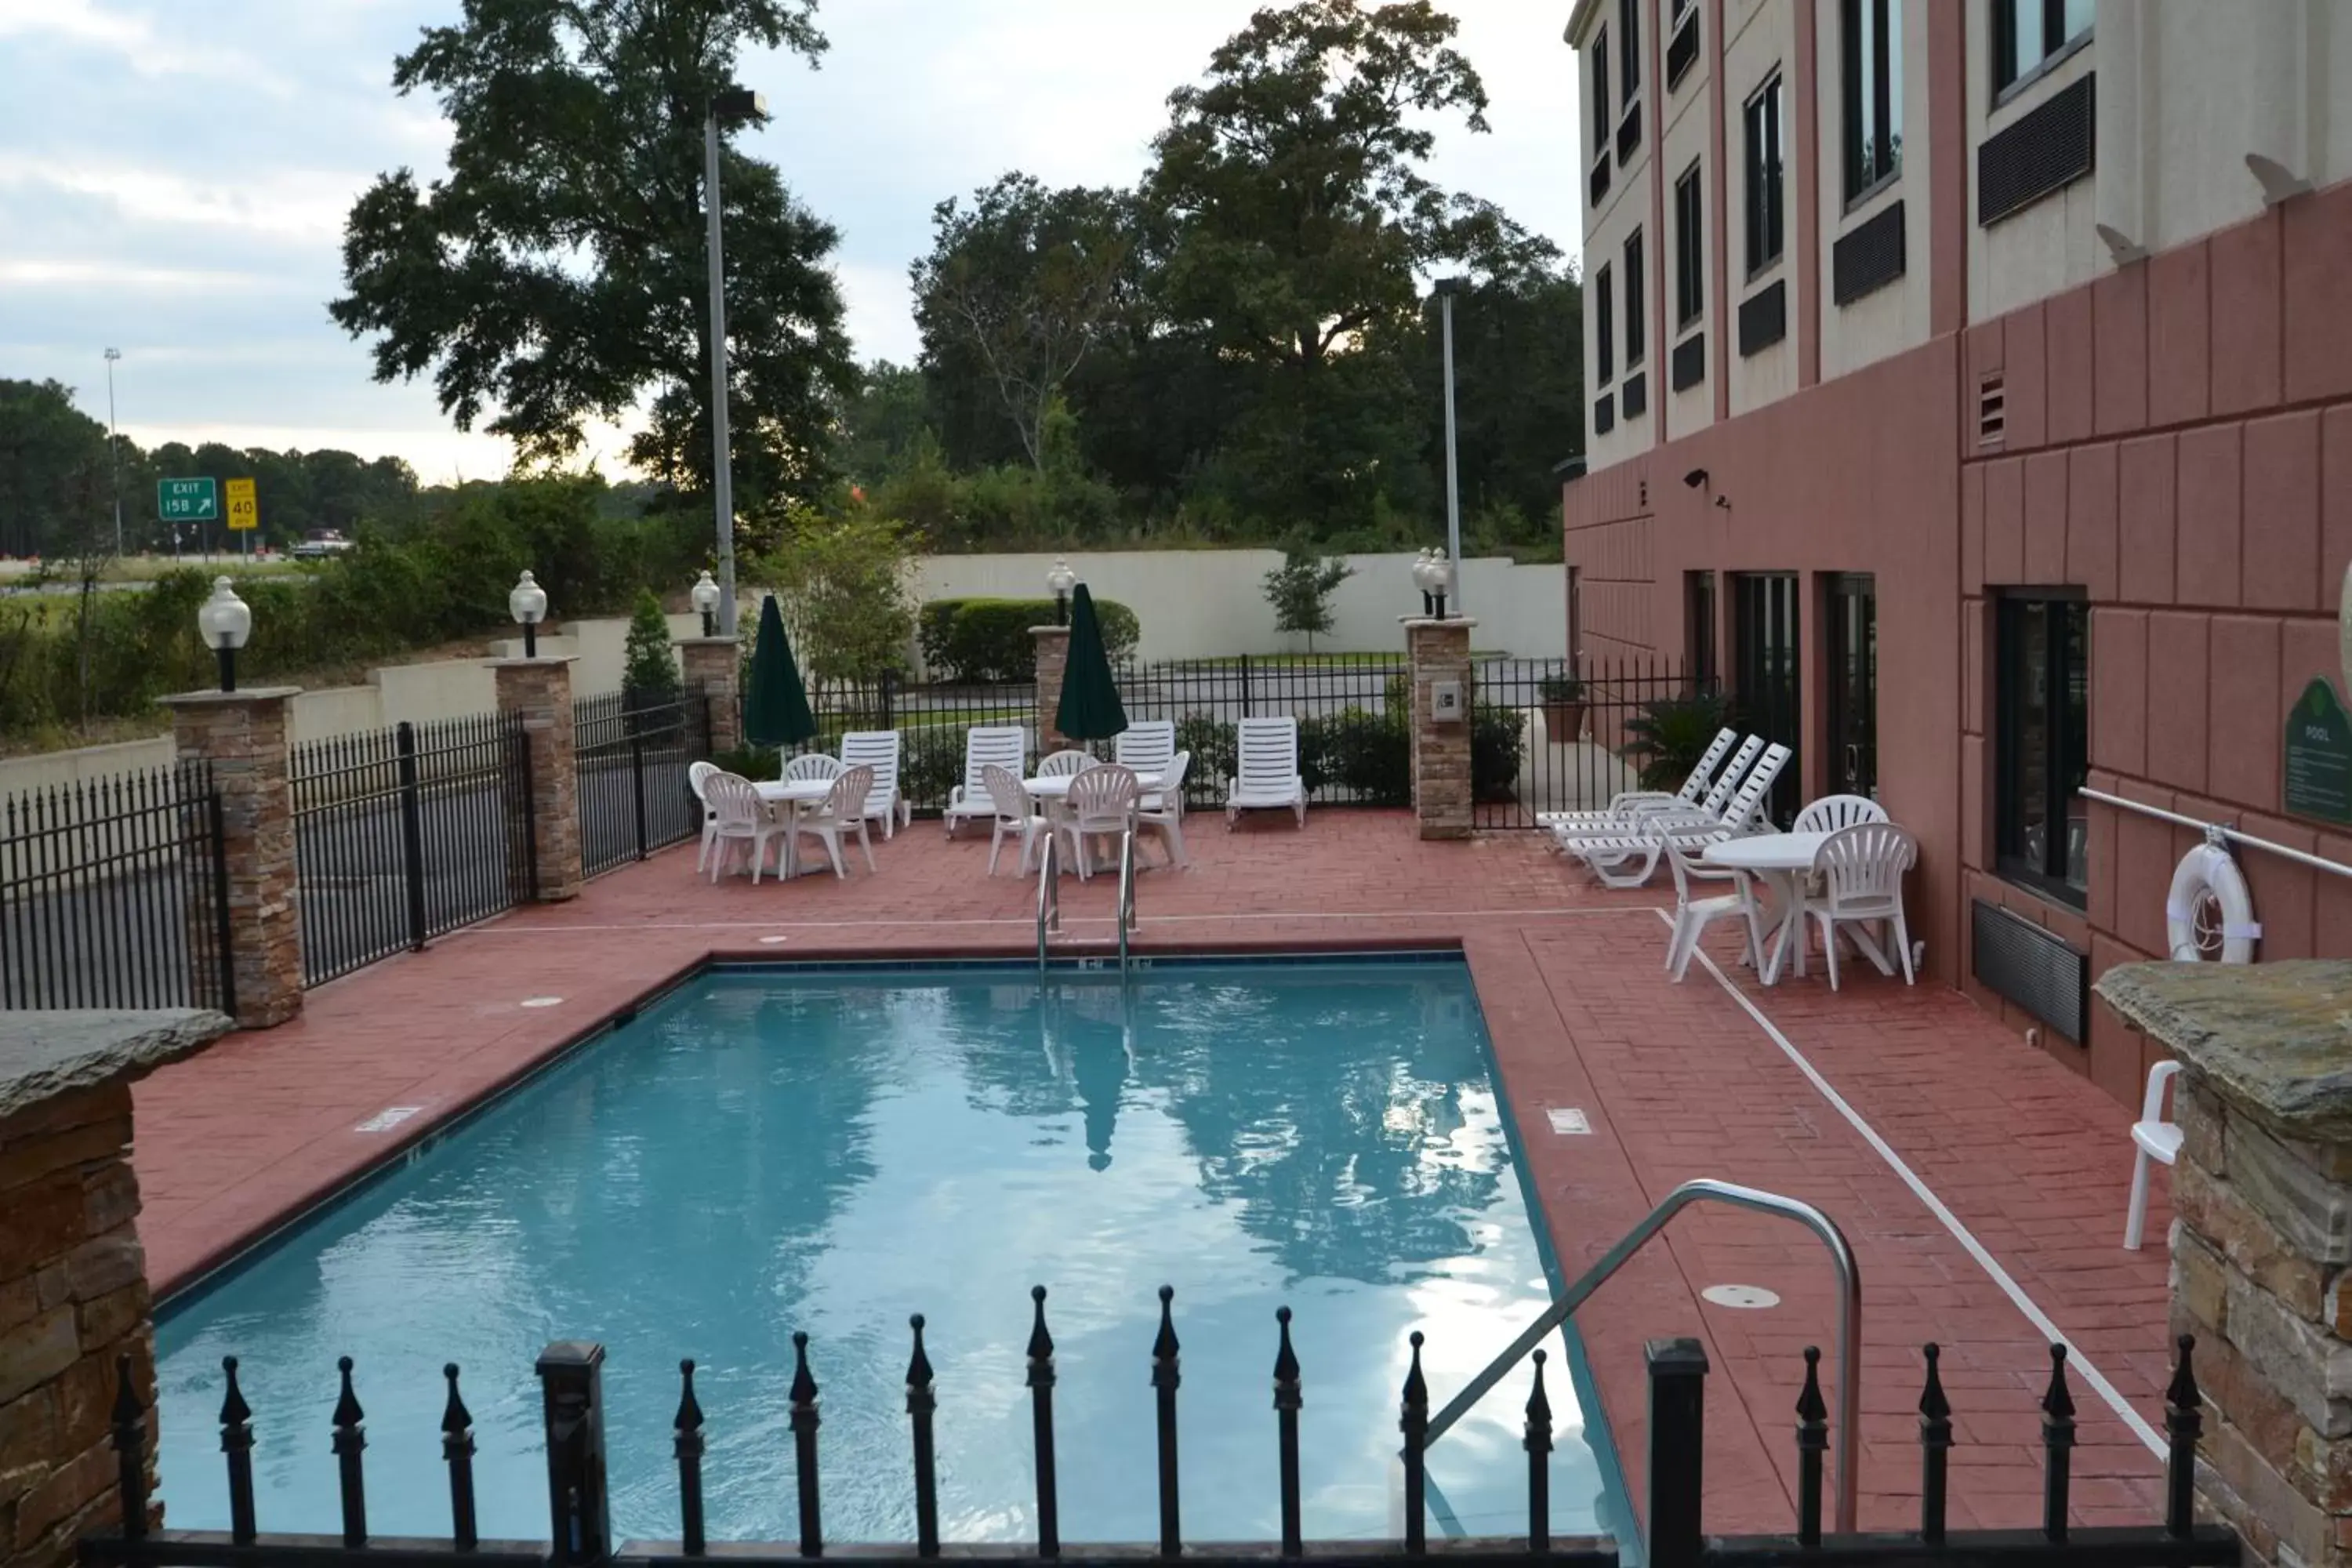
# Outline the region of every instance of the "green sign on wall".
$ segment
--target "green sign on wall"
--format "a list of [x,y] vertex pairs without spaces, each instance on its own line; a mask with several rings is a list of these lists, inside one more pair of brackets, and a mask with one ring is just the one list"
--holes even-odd
[[2290,712],[2284,729],[2284,800],[2286,812],[2338,825],[2352,825],[2352,721],[2326,677],[2312,679]]

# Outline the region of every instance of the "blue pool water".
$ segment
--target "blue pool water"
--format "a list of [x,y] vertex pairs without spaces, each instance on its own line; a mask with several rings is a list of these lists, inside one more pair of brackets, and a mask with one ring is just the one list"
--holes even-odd
[[[1186,1538],[1266,1539],[1278,1532],[1271,1384],[1276,1306],[1290,1304],[1303,1378],[1304,1523],[1310,1537],[1389,1536],[1401,1531],[1396,1418],[1410,1330],[1423,1330],[1433,1403],[1439,1405],[1551,1298],[1546,1267],[1502,1114],[1475,996],[1459,961],[1160,966],[1131,982],[998,969],[719,973],[697,979],[169,1310],[160,1329],[163,1495],[177,1527],[226,1528],[226,1497],[217,1438],[221,1356],[235,1352],[256,1418],[259,1519],[265,1531],[338,1528],[330,1433],[337,1355],[352,1354],[366,1421],[370,1525],[378,1533],[446,1532],[440,1366],[457,1360],[476,1425],[483,1534],[544,1537],[547,1510],[535,1356],[551,1339],[604,1342],[614,1528],[620,1537],[676,1537],[679,1517],[670,1442],[679,1357],[698,1360],[712,1539],[792,1539],[794,1497],[787,1402],[793,1331],[806,1330],[822,1393],[821,1476],[830,1540],[912,1540],[914,1525],[905,1398],[908,1313],[925,1312],[937,1384],[942,1532],[951,1539],[1025,1539],[1035,1528],[1024,1359],[1033,1282],[1050,1286],[1064,1540],[1156,1539],[1150,1352],[1160,1283],[1175,1286]],[[1525,1528],[1520,1373],[1432,1450],[1433,1531],[1512,1534]],[[1563,1532],[1616,1528],[1614,1464],[1560,1344],[1552,1361],[1554,1527]]]

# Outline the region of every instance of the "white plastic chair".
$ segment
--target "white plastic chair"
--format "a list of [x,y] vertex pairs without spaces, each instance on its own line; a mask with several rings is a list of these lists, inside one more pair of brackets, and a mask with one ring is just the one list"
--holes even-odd
[[2142,1244],[2149,1187],[2151,1160],[2173,1167],[2183,1138],[2179,1125],[2163,1117],[2166,1085],[2181,1069],[2179,1061],[2166,1060],[2152,1066],[2147,1082],[2140,1119],[2132,1125],[2130,1134],[2137,1150],[2124,1247],[2136,1251]]
[[1164,842],[1171,865],[1181,868],[1188,864],[1182,839],[1183,784],[1191,759],[1189,752],[1177,752],[1160,771],[1162,782],[1160,791],[1139,797],[1136,816],[1139,829],[1148,827],[1159,832]]
[[785,782],[828,781],[839,778],[846,764],[840,759],[824,752],[805,752],[787,760],[781,775]]
[[[1643,818],[1636,828],[1600,834],[1556,834],[1561,847],[1583,860],[1603,885],[1620,889],[1643,886],[1654,873],[1668,836],[1687,849],[1759,830],[1765,797],[1791,754],[1788,746],[1769,745],[1715,816],[1664,812]],[[1711,804],[1725,791],[1721,779],[1707,798]]]
[[1097,765],[1095,759],[1083,750],[1067,749],[1051,753],[1040,760],[1037,772],[1038,777],[1055,777],[1074,776],[1089,770]]
[[[1734,728],[1721,729],[1676,792],[1638,790],[1616,793],[1606,808],[1538,813],[1536,819],[1538,827],[1606,829],[1612,824],[1630,823],[1647,814],[1681,807],[1697,807],[1710,788],[1716,769],[1740,737]],[[1759,736],[1737,764],[1742,771],[1763,743]]]
[[1051,830],[1049,821],[1033,804],[1018,773],[992,763],[984,768],[984,786],[995,808],[988,874],[994,875],[1003,838],[1010,833],[1019,834],[1021,846],[1020,871],[1024,876],[1030,870],[1034,844]]
[[697,867],[698,875],[704,871],[717,839],[714,829],[716,819],[705,793],[706,781],[721,771],[715,764],[706,761],[698,760],[690,763],[687,773],[688,787],[702,810],[703,819]]
[[1244,809],[1290,808],[1302,829],[1307,809],[1307,792],[1299,767],[1297,721],[1294,716],[1241,719],[1236,725],[1237,756],[1236,774],[1229,782],[1224,808],[1230,831]]
[[1139,790],[1134,771],[1115,763],[1091,766],[1073,777],[1057,828],[1068,837],[1081,880],[1090,878],[1091,866],[1087,845],[1090,835],[1122,835],[1134,826]]
[[1887,814],[1876,802],[1865,796],[1851,795],[1831,795],[1808,804],[1798,813],[1792,831],[1799,833],[1831,833],[1860,824],[1889,821]]
[[863,765],[872,768],[876,783],[864,808],[865,818],[882,822],[887,840],[894,837],[896,826],[911,822],[911,808],[899,791],[901,737],[898,731],[846,732],[841,738],[841,761],[846,766]]
[[751,850],[751,874],[756,886],[769,841],[786,830],[750,781],[730,773],[717,770],[704,781],[704,797],[709,815],[709,833],[712,850],[708,866],[709,879],[715,883],[729,857],[730,845],[747,845]]
[[1165,771],[1176,751],[1176,726],[1173,721],[1134,721],[1114,740],[1114,761],[1140,773],[1156,774]]
[[1908,832],[1885,821],[1861,823],[1832,832],[1815,853],[1812,871],[1821,878],[1823,890],[1820,900],[1808,899],[1802,913],[1819,923],[1832,990],[1839,988],[1835,927],[1841,923],[1881,923],[1890,930],[1907,984],[1916,984],[1902,898],[1903,876],[1916,860],[1916,841]]
[[824,844],[837,878],[846,877],[840,846],[843,834],[855,831],[871,874],[877,870],[866,829],[866,804],[874,787],[874,771],[863,764],[845,769],[835,781],[833,788],[822,804],[794,814],[788,826],[794,838],[804,836],[820,838]]
[[1638,837],[1646,822],[1685,820],[1704,823],[1717,821],[1727,808],[1740,783],[1766,744],[1760,735],[1748,736],[1696,804],[1675,803],[1637,810],[1627,816],[1562,814],[1560,819],[1545,821],[1558,847],[1573,854],[1572,841],[1582,838]]
[[966,732],[964,782],[953,787],[942,815],[946,832],[951,837],[959,821],[993,817],[999,812],[985,783],[985,770],[993,764],[1019,776],[1026,757],[1026,734],[1020,726],[975,727]]
[[[1675,885],[1677,906],[1664,966],[1671,981],[1681,983],[1705,927],[1717,918],[1736,915],[1743,919],[1746,928],[1745,945],[1749,963],[1759,965],[1763,946],[1760,925],[1749,879],[1737,872],[1706,867],[1693,860],[1671,835],[1661,833],[1660,843]],[[1691,884],[1699,880],[1732,881],[1738,889],[1730,894],[1698,898],[1692,897]]]

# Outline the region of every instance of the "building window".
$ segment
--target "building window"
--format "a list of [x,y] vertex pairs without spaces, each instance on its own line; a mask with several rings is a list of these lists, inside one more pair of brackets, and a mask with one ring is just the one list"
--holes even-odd
[[1990,6],[1993,84],[1996,98],[2030,76],[2091,30],[2095,10],[2094,0],[1994,0]]
[[1592,80],[1591,89],[1593,142],[1595,159],[1605,156],[1611,142],[1613,122],[1610,89],[1609,37],[1604,28],[1596,32],[1591,50]]
[[1613,279],[1608,267],[1604,266],[1597,272],[1594,282],[1596,331],[1595,376],[1596,385],[1607,385],[1614,377],[1614,321]]
[[2080,598],[2018,595],[1999,601],[1996,640],[1996,819],[1998,868],[2004,876],[2079,907],[2087,901],[2087,814],[2080,795],[2087,773],[2088,605]]
[[1638,94],[1642,80],[1639,43],[1639,13],[1642,0],[1619,0],[1620,65],[1622,101],[1630,107]]
[[1644,269],[1643,237],[1638,227],[1632,231],[1623,245],[1625,310],[1625,364],[1629,372],[1643,363],[1646,353],[1646,273]]
[[1902,86],[1901,0],[1843,0],[1843,195],[1850,205],[1899,172],[1901,157]]
[[1745,110],[1746,267],[1751,278],[1781,258],[1784,242],[1784,196],[1781,119],[1781,79],[1777,72],[1748,100]]
[[1699,318],[1704,303],[1703,276],[1706,259],[1702,225],[1703,189],[1699,164],[1695,162],[1677,180],[1675,193],[1675,299],[1678,326],[1687,326]]
[[1704,695],[1715,690],[1719,679],[1717,646],[1715,573],[1708,571],[1693,571],[1685,574],[1686,661],[1695,694]]

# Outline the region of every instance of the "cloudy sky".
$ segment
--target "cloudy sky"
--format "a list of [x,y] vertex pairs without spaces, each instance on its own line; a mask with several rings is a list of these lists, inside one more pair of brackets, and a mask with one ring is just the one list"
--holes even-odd
[[[0,378],[56,378],[76,388],[81,407],[106,417],[105,346],[121,348],[115,392],[121,428],[134,437],[399,454],[430,480],[504,471],[505,443],[450,428],[425,384],[383,386],[370,380],[368,353],[329,321],[323,303],[339,291],[340,228],[348,205],[379,172],[404,164],[438,174],[447,137],[433,103],[392,93],[389,68],[422,27],[456,19],[463,0],[0,0]],[[814,72],[795,57],[753,57],[741,71],[776,116],[744,148],[778,163],[795,193],[842,231],[836,262],[859,354],[910,362],[918,350],[905,280],[908,262],[927,248],[931,206],[1017,167],[1053,184],[1127,184],[1141,170],[1170,88],[1196,75],[1215,45],[1244,21],[1255,0],[823,0],[818,17],[833,46]],[[1559,39],[1570,0],[1453,0],[1462,47],[1486,80],[1492,135],[1442,132],[1433,174],[1442,184],[1486,196],[1573,255],[1577,226],[1573,58]]]

